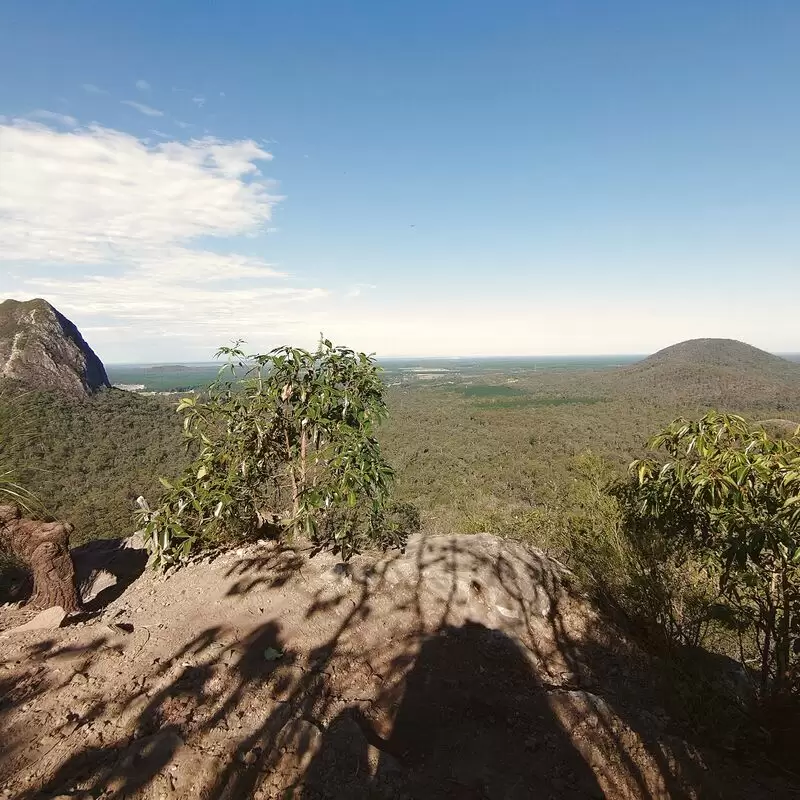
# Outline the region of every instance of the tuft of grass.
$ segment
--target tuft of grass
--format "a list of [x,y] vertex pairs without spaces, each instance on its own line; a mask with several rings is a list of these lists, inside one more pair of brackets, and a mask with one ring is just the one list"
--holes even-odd
[[39,505],[35,497],[23,487],[15,482],[15,478],[14,473],[10,470],[0,470],[0,504],[16,505],[26,513],[31,514],[35,512]]

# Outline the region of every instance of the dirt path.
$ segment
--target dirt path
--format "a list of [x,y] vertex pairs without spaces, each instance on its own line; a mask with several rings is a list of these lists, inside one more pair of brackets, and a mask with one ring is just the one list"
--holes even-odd
[[[709,765],[676,736],[654,696],[643,657],[583,601],[567,592],[561,567],[534,551],[487,535],[414,537],[405,553],[380,558],[363,556],[344,566],[333,557],[266,544],[226,554],[209,563],[194,564],[163,580],[146,573],[91,621],[52,631],[8,634],[0,638],[0,784],[11,797],[281,798],[619,798],[775,796],[773,787],[763,787],[725,766]],[[0,612],[2,629],[19,620],[20,612]]]

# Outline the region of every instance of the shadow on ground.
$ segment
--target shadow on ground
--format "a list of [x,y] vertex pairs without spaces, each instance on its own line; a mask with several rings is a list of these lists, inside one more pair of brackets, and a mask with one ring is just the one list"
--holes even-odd
[[95,540],[70,551],[75,569],[77,586],[86,612],[92,613],[100,610],[119,597],[144,571],[147,561],[147,554],[142,542],[135,536],[124,539]]
[[[0,780],[22,798],[52,797],[307,798],[545,798],[768,797],[775,793],[692,751],[670,729],[650,685],[646,663],[633,646],[569,591],[559,565],[518,545],[483,536],[415,537],[406,551],[377,560],[363,557],[345,565],[281,548],[261,556],[250,552],[220,568],[219,609],[208,595],[205,625],[164,656],[156,624],[146,638],[138,629],[128,635],[94,624],[83,629],[84,641],[66,645],[51,638],[19,647],[18,681],[5,681],[0,723],[9,733],[0,750]],[[45,740],[30,739],[37,698],[62,692],[65,713],[41,721]],[[245,609],[248,616],[236,617],[232,609]]]

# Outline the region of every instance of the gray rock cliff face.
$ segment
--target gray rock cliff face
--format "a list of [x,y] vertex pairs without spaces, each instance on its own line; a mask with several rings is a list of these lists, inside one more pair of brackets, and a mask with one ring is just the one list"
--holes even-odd
[[19,301],[10,299],[0,303],[0,383],[3,379],[17,381],[30,388],[45,390],[56,390],[72,396],[81,397],[86,396],[110,385],[103,364],[84,339],[75,325],[46,301],[42,299]]

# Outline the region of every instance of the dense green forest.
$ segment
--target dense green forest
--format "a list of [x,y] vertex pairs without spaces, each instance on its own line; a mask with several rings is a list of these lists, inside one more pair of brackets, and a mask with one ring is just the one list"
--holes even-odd
[[[426,530],[488,531],[516,537],[530,537],[543,547],[555,546],[554,531],[564,524],[563,512],[579,501],[573,496],[584,470],[587,450],[602,460],[604,468],[621,477],[631,460],[644,454],[646,440],[677,416],[697,417],[711,408],[741,414],[751,420],[800,421],[800,366],[734,344],[720,351],[690,344],[632,366],[602,369],[507,371],[503,365],[474,374],[446,373],[432,380],[387,381],[388,418],[377,431],[386,456],[396,469],[396,499],[419,507]],[[144,396],[113,389],[79,402],[53,394],[4,392],[0,397],[0,457],[16,474],[17,481],[38,495],[49,514],[71,521],[76,527],[73,542],[128,535],[134,530],[133,513],[137,495],[156,502],[161,490],[158,477],[174,478],[189,460],[182,439],[177,396]]]
[[74,523],[73,546],[93,538],[110,538],[130,535],[134,528],[132,514],[137,496],[153,497],[160,491],[159,476],[177,474],[186,458],[181,438],[180,423],[174,411],[175,402],[167,398],[147,397],[112,389],[83,400],[67,398],[55,393],[6,391],[0,395],[0,461],[13,471],[15,480],[36,496],[44,513]]
[[514,536],[533,537],[540,546],[552,544],[554,529],[564,524],[563,512],[579,501],[574,496],[589,451],[602,460],[604,469],[621,478],[631,460],[644,454],[649,437],[678,416],[698,417],[711,408],[740,414],[753,421],[784,419],[789,430],[800,421],[800,366],[780,360],[753,363],[749,348],[725,353],[721,364],[706,352],[680,351],[669,358],[658,357],[630,367],[569,372],[547,371],[512,378],[501,372],[466,383],[445,381],[392,388],[389,394],[390,416],[382,432],[385,447],[398,472],[398,490],[403,500],[420,506],[428,526],[442,530],[488,531]]

